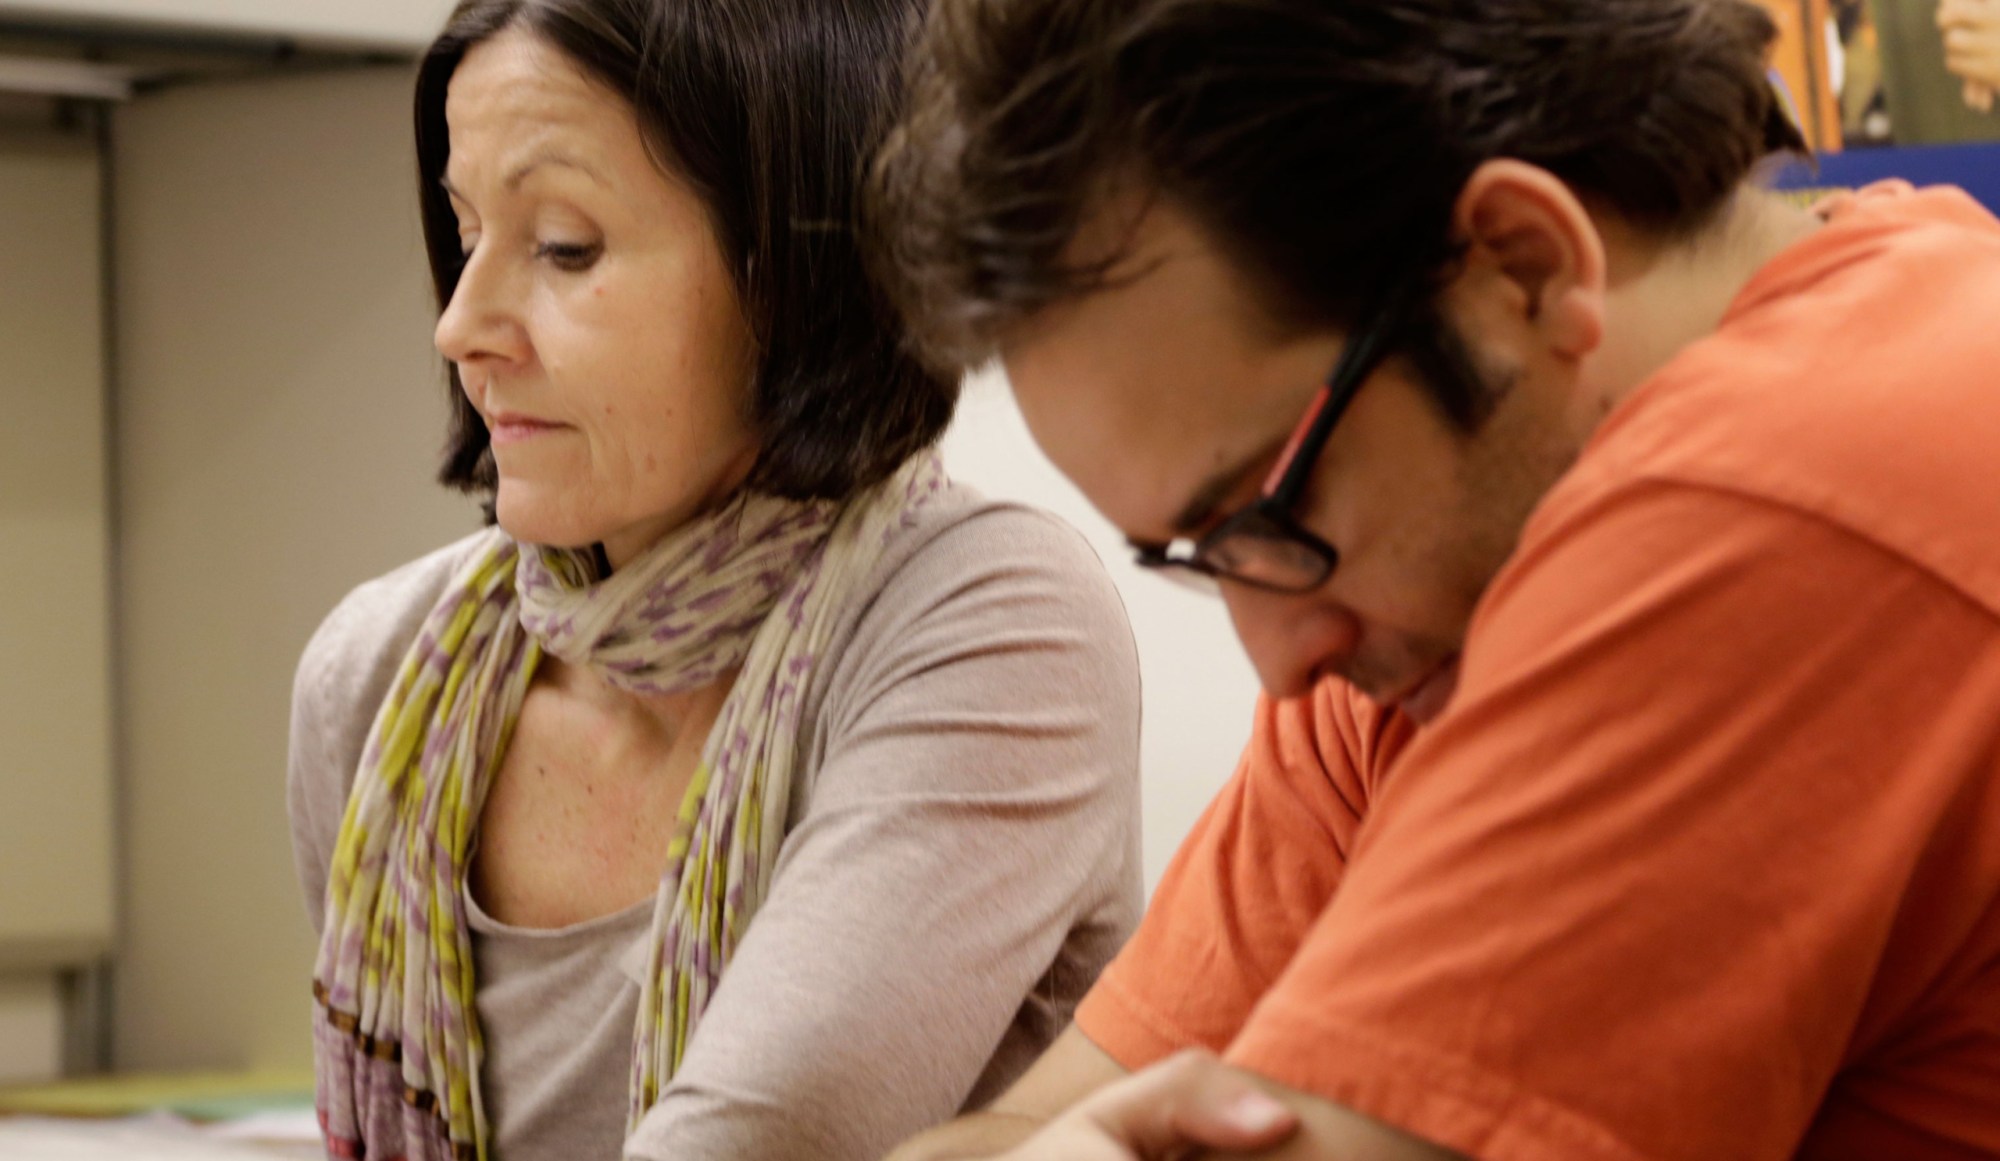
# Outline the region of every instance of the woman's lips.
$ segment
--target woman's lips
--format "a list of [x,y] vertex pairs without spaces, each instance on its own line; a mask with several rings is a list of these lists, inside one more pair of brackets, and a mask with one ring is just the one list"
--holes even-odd
[[521,443],[549,433],[563,429],[566,425],[554,423],[527,416],[506,414],[492,416],[488,423],[490,440],[496,446]]

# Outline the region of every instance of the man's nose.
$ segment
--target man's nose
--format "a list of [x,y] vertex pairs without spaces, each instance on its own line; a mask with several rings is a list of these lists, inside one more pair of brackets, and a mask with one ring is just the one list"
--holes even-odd
[[1222,586],[1224,599],[1238,635],[1267,693],[1275,697],[1295,697],[1309,690],[1319,673],[1342,670],[1360,644],[1360,622],[1351,612],[1319,591],[1303,594],[1280,594],[1225,581]]

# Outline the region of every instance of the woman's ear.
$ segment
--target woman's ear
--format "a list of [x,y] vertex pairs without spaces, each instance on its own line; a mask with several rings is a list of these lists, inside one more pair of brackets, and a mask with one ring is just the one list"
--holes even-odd
[[1496,311],[1507,330],[1525,329],[1556,354],[1573,360],[1589,353],[1601,343],[1607,264],[1603,238],[1587,210],[1565,183],[1544,169],[1516,160],[1494,160],[1481,165],[1462,189],[1454,213],[1455,232],[1465,245],[1463,264],[1469,286],[1487,300],[1476,308],[1483,314]]

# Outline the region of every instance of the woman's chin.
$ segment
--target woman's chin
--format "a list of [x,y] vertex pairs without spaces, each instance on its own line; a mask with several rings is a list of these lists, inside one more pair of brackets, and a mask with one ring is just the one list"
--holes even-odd
[[580,549],[600,542],[613,528],[605,522],[580,519],[576,513],[551,510],[552,506],[529,497],[512,495],[504,480],[495,499],[495,517],[500,528],[516,541],[553,548]]
[[576,506],[553,503],[527,489],[509,489],[504,479],[496,496],[495,517],[500,528],[518,542],[553,548],[580,550],[602,544],[615,566],[635,557],[691,517],[693,513],[677,512],[631,520],[605,514],[577,510]]

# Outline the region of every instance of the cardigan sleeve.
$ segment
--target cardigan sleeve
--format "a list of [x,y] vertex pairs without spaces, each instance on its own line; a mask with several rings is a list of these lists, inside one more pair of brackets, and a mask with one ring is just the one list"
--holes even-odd
[[[684,1066],[627,1145],[627,1157],[650,1161],[719,1161],[753,1156],[812,1161],[868,1160],[1012,1079],[1067,1021],[1077,999],[1135,924],[1142,894],[1137,856],[1139,696],[1134,646],[1115,590],[1082,538],[1049,518],[1017,508],[988,508],[938,534],[888,580],[840,656],[822,714],[824,754],[809,804],[786,840],[771,894],[750,928],[697,1031]],[[1016,1035],[1023,1018],[1041,1025]]]
[[331,857],[360,756],[378,710],[412,640],[477,536],[453,544],[355,588],[327,616],[304,649],[294,677],[287,772],[287,804],[297,873],[314,933],[321,931]]

